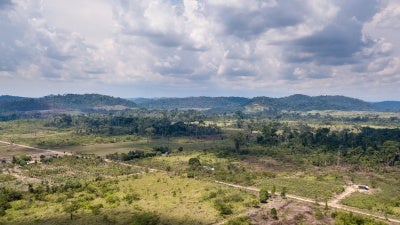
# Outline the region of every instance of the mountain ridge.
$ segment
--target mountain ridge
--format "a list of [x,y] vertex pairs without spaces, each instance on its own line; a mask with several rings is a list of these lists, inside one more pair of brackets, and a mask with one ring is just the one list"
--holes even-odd
[[254,111],[299,111],[322,110],[364,111],[400,111],[400,102],[391,101],[391,104],[382,104],[385,102],[377,102],[373,103],[354,98],[338,95],[332,95],[310,96],[300,94],[297,94],[284,97],[276,98],[261,96],[251,98],[239,97],[209,97],[201,96],[197,97],[167,98],[140,98],[136,101],[132,99],[139,107],[159,109],[202,108],[210,112],[233,112],[238,110],[242,110],[250,112],[255,112],[251,109],[258,108]]
[[180,109],[193,109],[205,111],[209,113],[229,113],[239,111],[243,111],[248,113],[259,112],[300,111],[323,110],[363,111],[400,112],[400,101],[367,102],[359,99],[338,95],[331,95],[311,96],[299,94],[276,98],[261,96],[251,98],[230,96],[231,97],[214,97],[200,96],[196,97],[150,98],[141,98],[127,99],[97,94],[66,94],[62,95],[50,95],[38,98],[34,98],[5,95],[0,96],[0,112],[22,112],[46,110],[50,110],[71,111],[76,110],[85,112],[103,110],[107,111],[114,110],[120,110],[132,108],[144,108],[165,110]]
[[84,111],[109,110],[113,110],[114,108],[118,110],[126,108],[133,108],[137,106],[134,102],[125,99],[109,96],[97,94],[67,94],[63,95],[51,95],[38,98],[34,98],[11,96],[0,96],[0,112],[26,112],[33,111],[54,110],[71,111],[75,110]]

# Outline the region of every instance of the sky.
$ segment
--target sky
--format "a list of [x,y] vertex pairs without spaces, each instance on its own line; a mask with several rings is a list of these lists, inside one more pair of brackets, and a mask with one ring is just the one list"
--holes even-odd
[[319,95],[343,95],[369,101],[400,100],[400,1],[394,0],[199,0],[45,0],[0,0],[0,95],[9,95],[37,97],[53,94],[80,93],[97,93],[127,98],[140,97],[232,96],[254,97],[259,96],[280,97],[294,94]]

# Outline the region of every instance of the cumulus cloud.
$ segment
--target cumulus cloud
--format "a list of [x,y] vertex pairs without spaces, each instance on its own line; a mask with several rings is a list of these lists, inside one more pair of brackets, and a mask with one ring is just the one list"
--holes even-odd
[[90,76],[83,75],[81,71],[94,72],[98,73],[106,69],[101,67],[101,63],[96,58],[97,52],[95,48],[84,42],[83,38],[78,33],[67,33],[50,26],[42,15],[40,2],[18,1],[13,9],[3,12],[0,26],[4,33],[1,38],[1,43],[0,47],[3,54],[0,57],[0,70],[8,72],[14,76],[21,76],[34,79],[39,78],[61,80],[75,79],[80,74],[79,78],[89,78]]
[[222,27],[222,31],[227,35],[234,35],[244,39],[253,38],[263,33],[269,29],[275,28],[279,28],[298,25],[303,22],[308,11],[303,1],[282,1],[278,3],[277,1],[259,1],[255,0],[247,1],[235,1],[231,4],[229,4],[225,1],[213,1],[208,1],[209,13],[213,19],[215,21]]
[[3,0],[1,1],[0,2],[0,10],[8,8],[13,6],[13,4],[11,0]]
[[[287,49],[292,48],[294,54],[288,54],[288,60],[291,62],[301,61],[299,62],[315,62],[319,64],[335,65],[350,64],[357,63],[357,59],[353,55],[374,44],[372,40],[364,37],[362,31],[364,23],[369,21],[377,11],[377,3],[373,1],[351,1],[349,2],[343,2],[335,18],[334,18],[321,30],[299,39],[295,40],[289,45]],[[365,10],[358,10],[361,8]]]
[[350,93],[361,86],[378,90],[383,87],[391,89],[399,75],[399,50],[398,30],[400,7],[396,1],[330,1],[224,0],[161,0],[149,1],[139,0],[129,1],[121,0],[112,2],[92,0],[84,1],[50,1],[0,0],[0,28],[3,32],[0,38],[0,79],[19,78],[19,83],[25,80],[50,80],[56,82],[90,81],[96,88],[96,83],[109,85],[114,91],[123,85],[152,87],[153,90],[176,91],[177,95],[189,95],[193,92],[207,95],[240,92],[236,95],[259,95],[265,91],[265,95],[301,93],[310,94],[345,94],[357,97],[362,96],[362,91]]

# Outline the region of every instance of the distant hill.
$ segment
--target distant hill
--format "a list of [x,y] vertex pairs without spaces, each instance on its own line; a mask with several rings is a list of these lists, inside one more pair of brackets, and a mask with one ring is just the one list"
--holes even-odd
[[317,96],[313,97],[305,95],[296,94],[287,97],[277,98],[273,98],[261,96],[252,98],[234,97],[197,97],[175,98],[148,99],[142,98],[133,100],[138,104],[139,107],[161,109],[198,109],[216,113],[231,112],[241,110],[247,113],[250,113],[266,111],[274,112],[285,111],[299,111],[322,110],[362,111],[399,111],[400,107],[399,102],[393,102],[371,103],[357,99],[344,96]]
[[121,110],[131,108],[136,108],[163,109],[167,110],[176,109],[194,109],[203,111],[207,113],[230,113],[240,110],[246,113],[267,112],[294,111],[327,110],[358,111],[385,111],[400,112],[400,102],[394,101],[389,101],[373,103],[366,102],[358,99],[342,96],[317,96],[313,97],[299,94],[281,98],[259,97],[250,98],[238,97],[196,97],[174,98],[145,98],[125,99],[96,94],[67,94],[65,95],[52,95],[39,98],[28,98],[12,96],[0,96],[0,113],[26,112],[46,110],[63,111],[81,111],[85,112],[94,111],[100,111]]
[[125,99],[102,95],[96,94],[86,94],[82,95],[74,94],[67,94],[65,95],[53,95],[47,96],[40,98],[29,98],[6,96],[0,96],[0,112],[25,112],[29,111],[52,110],[63,111],[76,110],[85,111],[108,110],[119,110],[127,108],[132,108],[137,106],[134,102]]
[[150,101],[151,101],[155,100],[151,98],[132,98],[128,99],[128,100],[132,101],[137,104],[142,104],[146,103]]
[[46,110],[50,109],[49,105],[43,102],[38,99],[32,98],[19,98],[14,100],[0,101],[0,112],[24,112],[42,110]]
[[389,111],[400,111],[400,101],[382,101],[384,102],[379,102],[373,103],[373,104],[375,108],[384,110]]
[[0,103],[2,102],[9,101],[13,101],[18,100],[24,98],[22,97],[13,96],[7,95],[3,95],[1,96],[0,97]]
[[299,111],[322,110],[334,110],[353,111],[351,110],[360,111],[374,111],[374,106],[370,103],[365,102],[361,100],[347,97],[343,96],[320,96],[312,97],[298,94],[290,96],[281,98],[277,98],[259,97],[253,98],[246,108],[258,107],[259,110],[262,109],[269,111],[280,111],[284,110],[289,111]]
[[166,109],[176,109],[174,108],[183,109],[191,109],[208,110],[213,109],[219,111],[223,110],[228,111],[237,110],[242,109],[245,104],[249,102],[249,98],[239,97],[188,97],[184,98],[170,98],[148,99],[141,99],[138,101],[136,101],[139,107],[149,108]]
[[46,96],[38,100],[42,101],[51,106],[51,108],[72,109],[99,109],[103,108],[105,109],[114,107],[118,106],[131,108],[136,107],[135,103],[126,99],[118,98],[104,95],[94,94],[86,94],[82,95],[74,94],[67,94],[65,95],[54,95]]

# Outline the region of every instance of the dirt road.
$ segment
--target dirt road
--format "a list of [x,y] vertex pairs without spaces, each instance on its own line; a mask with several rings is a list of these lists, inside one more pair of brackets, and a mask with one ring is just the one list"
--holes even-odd
[[[61,155],[61,156],[66,155],[72,155],[72,153],[68,152],[62,152],[54,150],[48,149],[43,149],[29,146],[25,145],[19,144],[3,141],[0,140],[0,143],[7,144],[7,145],[11,145],[24,148],[35,150],[43,152],[47,152],[48,154]],[[38,154],[40,154],[39,152]]]
[[[338,195],[328,202],[328,207],[332,208],[346,211],[351,212],[362,215],[368,216],[394,224],[400,224],[400,220],[398,219],[390,218],[379,215],[373,213],[365,212],[359,209],[347,206],[340,204],[340,200],[346,197],[357,190],[357,186],[353,185],[346,187],[345,191]],[[250,187],[234,184],[219,181],[215,181],[216,183],[236,188],[252,191],[258,192],[261,190],[258,188],[254,187]],[[299,201],[311,203],[316,203],[316,201],[312,199],[306,198],[299,196],[286,194],[286,198],[293,199]],[[326,205],[325,204],[324,202],[318,202],[318,204],[322,205]],[[275,194],[279,195],[279,193]]]

